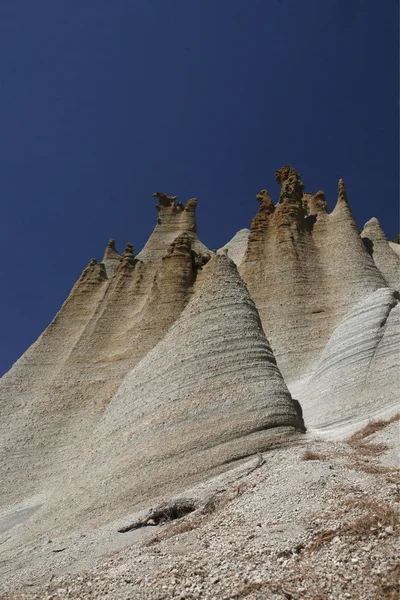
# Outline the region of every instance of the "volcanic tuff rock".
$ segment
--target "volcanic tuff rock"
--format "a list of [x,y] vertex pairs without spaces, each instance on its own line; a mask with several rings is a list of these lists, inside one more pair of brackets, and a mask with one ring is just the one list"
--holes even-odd
[[397,242],[390,241],[388,243],[391,249],[394,250],[397,255],[400,256],[400,244],[396,243]]
[[[190,200],[185,207],[169,203],[156,205],[159,212],[158,223],[143,251],[135,258],[132,244],[128,243],[120,260],[111,239],[105,251],[104,264],[92,259],[51,324],[3,378],[1,382],[1,419],[0,430],[7,453],[6,460],[0,460],[0,471],[7,482],[3,493],[10,499],[19,497],[23,493],[35,493],[42,477],[54,478],[63,466],[66,445],[73,456],[78,453],[80,442],[85,443],[86,435],[101,412],[114,395],[124,377],[144,355],[160,341],[188,302],[198,269],[198,255],[193,249],[202,252],[207,249],[197,239],[195,221],[196,201]],[[210,255],[205,252],[200,263],[206,262]]]
[[242,229],[237,232],[233,238],[218,251],[221,253],[227,250],[229,256],[235,263],[238,267],[242,261],[246,251],[250,229]]
[[[251,457],[274,446],[305,442],[300,402],[304,409],[305,426],[313,433],[341,438],[372,416],[391,415],[396,409],[399,357],[399,313],[397,244],[388,244],[376,218],[368,222],[361,236],[350,210],[343,181],[339,180],[339,197],[335,208],[329,215],[324,192],[305,193],[301,175],[290,165],[275,172],[281,188],[276,206],[265,189],[258,194],[259,210],[248,229],[241,230],[219,251],[211,253],[197,237],[194,197],[184,205],[173,196],[156,192],[158,221],[145,247],[136,255],[129,241],[121,256],[111,238],[100,263],[91,259],[52,323],[0,381],[0,466],[1,488],[0,527],[7,531],[0,540],[5,558],[25,562],[32,548],[49,533],[92,532],[168,496],[184,493],[191,486],[204,485]],[[41,558],[34,554],[32,570]]]
[[344,183],[340,180],[338,202],[332,214],[327,213],[324,193],[320,191],[314,196],[307,194],[304,199],[302,178],[292,167],[285,167],[277,172],[276,179],[282,185],[278,203],[275,207],[266,189],[257,196],[260,206],[259,211],[252,221],[247,249],[239,270],[259,311],[263,326],[269,338],[280,369],[287,383],[312,372],[325,345],[336,327],[344,316],[364,295],[386,285],[385,280],[366,250],[348,204]]
[[350,431],[358,427],[362,421],[367,421],[387,413],[394,413],[398,407],[400,343],[399,293],[386,288],[381,288],[361,301],[346,316],[332,335],[311,378],[298,393],[304,412],[304,418],[310,428],[317,428],[320,433],[329,433],[329,437],[343,437],[343,429]]
[[[58,532],[92,524],[97,526],[135,507],[141,508],[156,497],[173,492],[181,492],[187,486],[224,471],[248,456],[285,442],[298,430],[303,431],[303,424],[280,373],[262,328],[257,311],[232,261],[223,255],[213,257],[202,273],[192,298],[180,317],[164,338],[126,377],[95,428],[88,451],[84,452],[75,467],[71,478],[64,480],[67,486],[50,500],[49,509],[37,518],[49,530],[53,524],[49,514],[64,515],[63,525],[53,522]],[[104,514],[103,489],[107,489],[109,510]]]
[[368,252],[369,252],[378,268],[382,273],[388,285],[396,290],[400,291],[400,255],[396,253],[396,249],[388,243],[387,239],[377,219],[372,217],[365,225],[361,235]]

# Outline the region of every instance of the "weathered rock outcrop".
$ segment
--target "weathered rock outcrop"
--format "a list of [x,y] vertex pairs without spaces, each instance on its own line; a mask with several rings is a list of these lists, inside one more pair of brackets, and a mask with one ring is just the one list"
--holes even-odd
[[[163,235],[163,225],[158,224],[147,245],[158,252],[141,252],[142,259],[134,256],[133,245],[128,243],[121,257],[116,253],[114,240],[109,241],[102,264],[92,259],[53,322],[3,379],[1,385],[2,406],[1,410],[2,442],[8,450],[0,462],[0,469],[8,483],[4,488],[11,499],[23,494],[35,493],[42,477],[54,477],[63,467],[67,446],[72,455],[78,454],[80,441],[85,441],[86,434],[115,393],[124,377],[146,353],[162,339],[172,324],[179,316],[189,300],[198,269],[208,259],[207,253],[199,256],[192,248],[204,249],[195,232],[195,203],[192,199],[186,206],[158,205],[159,217],[163,223],[166,214],[168,234]],[[13,469],[14,459],[20,467]]]
[[112,276],[115,268],[118,264],[121,258],[121,257],[117,250],[116,251],[115,241],[112,237],[110,239],[104,253],[102,261],[105,267],[108,279]]
[[244,257],[247,247],[250,230],[248,229],[242,229],[235,234],[235,236],[227,243],[217,251],[221,253],[226,250],[228,251],[228,255],[235,263],[238,267],[240,265]]
[[400,256],[400,244],[397,243],[392,241],[389,241],[388,243],[391,249],[399,256]]
[[394,289],[400,291],[400,257],[396,252],[389,244],[385,235],[377,219],[372,217],[365,225],[361,235],[366,248],[369,253],[372,257],[376,265],[381,272],[388,285]]
[[199,254],[204,254],[209,252],[207,248],[200,242],[197,236],[197,230],[195,216],[197,202],[196,198],[189,199],[184,207],[181,202],[176,203],[176,196],[168,196],[164,193],[157,192],[152,196],[158,199],[156,206],[158,213],[157,225],[143,249],[138,255],[138,259],[144,262],[162,258],[168,247],[179,233],[186,232],[191,241],[193,250]]
[[[95,429],[90,449],[74,469],[64,491],[52,498],[50,508],[37,520],[51,527],[51,519],[61,513],[68,516],[62,527],[96,525],[131,510],[147,505],[163,495],[181,491],[199,481],[222,472],[242,459],[286,441],[304,426],[286,387],[261,326],[259,315],[232,261],[226,256],[215,255],[203,270],[191,301],[164,338],[127,376]],[[103,509],[105,488],[107,492],[107,514]]]
[[400,314],[399,294],[387,288],[381,288],[361,301],[345,317],[334,332],[323,352],[314,374],[297,393],[304,412],[304,417],[308,427],[315,429],[329,437],[344,437],[346,433],[358,428],[366,421],[398,411],[399,368],[400,360]]
[[252,221],[246,254],[240,265],[240,272],[259,311],[263,326],[268,335],[282,373],[288,382],[312,372],[321,352],[335,328],[343,317],[359,300],[362,295],[369,293],[386,284],[360,239],[359,231],[350,210],[343,182],[339,181],[339,198],[334,211],[328,215],[325,195],[321,190],[313,196],[308,193],[304,195],[301,177],[292,167],[286,166],[276,172],[276,181],[282,185],[278,203],[275,207],[265,189],[256,197],[260,204],[259,212]]
[[[282,444],[303,440],[304,423],[297,398],[304,407],[305,425],[328,437],[343,437],[369,419],[397,411],[400,335],[400,302],[395,287],[398,275],[397,244],[388,244],[376,219],[368,222],[361,236],[350,210],[343,181],[339,180],[339,197],[335,209],[328,215],[325,192],[305,193],[301,175],[288,165],[275,172],[281,191],[276,206],[265,189],[258,194],[259,210],[248,230],[242,230],[218,252],[210,253],[197,237],[195,215],[197,201],[191,198],[184,207],[175,197],[156,192],[158,221],[145,247],[136,255],[130,241],[120,256],[111,238],[100,263],[91,258],[53,322],[1,380],[0,421],[0,508],[8,537],[0,537],[2,551],[18,571],[32,550],[38,565],[49,537],[75,537],[97,526],[115,532],[113,522],[198,485],[204,490],[213,476],[231,477],[233,465],[244,470],[248,457]],[[15,526],[23,518],[28,519],[21,528]]]

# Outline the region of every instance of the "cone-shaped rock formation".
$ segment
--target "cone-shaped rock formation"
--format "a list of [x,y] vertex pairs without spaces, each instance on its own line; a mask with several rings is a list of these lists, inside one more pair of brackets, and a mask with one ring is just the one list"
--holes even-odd
[[[158,221],[145,247],[137,254],[129,241],[121,256],[110,238],[101,262],[91,259],[52,323],[0,381],[0,512],[9,531],[0,536],[4,569],[11,560],[15,572],[31,554],[39,564],[49,537],[75,535],[104,524],[110,533],[113,519],[121,519],[153,503],[178,495],[197,485],[207,487],[209,478],[229,471],[235,464],[244,469],[248,457],[274,446],[303,439],[299,432],[304,430],[300,407],[287,390],[292,389],[304,406],[305,425],[332,437],[341,437],[370,418],[390,415],[397,407],[400,335],[400,304],[394,287],[398,281],[398,244],[388,243],[376,219],[368,222],[361,236],[350,210],[343,181],[339,181],[339,195],[336,207],[329,215],[324,192],[305,193],[301,175],[288,165],[275,172],[281,189],[276,206],[265,189],[258,194],[259,210],[248,230],[242,230],[218,252],[210,253],[197,237],[195,215],[197,201],[193,198],[184,205],[173,196],[156,192]],[[21,511],[28,510],[25,525],[16,527]]]
[[228,251],[228,255],[235,263],[238,267],[240,265],[244,257],[247,247],[250,230],[248,229],[242,229],[235,234],[235,235],[228,243],[218,250],[219,254],[226,250]]
[[385,235],[377,219],[372,217],[365,225],[361,235],[368,252],[369,252],[388,285],[394,289],[400,291],[400,257],[389,244]]
[[398,411],[398,399],[400,344],[399,294],[387,288],[382,288],[371,294],[356,305],[342,321],[333,334],[323,353],[313,376],[298,393],[304,412],[304,417],[308,426],[333,437],[344,437],[343,430],[351,431],[361,426],[366,421],[379,418],[388,413]]
[[282,185],[278,203],[275,207],[265,189],[256,197],[260,204],[259,212],[252,221],[246,254],[240,265],[240,271],[258,308],[264,329],[269,338],[280,368],[286,380],[291,382],[311,372],[331,334],[342,318],[360,299],[363,294],[369,293],[386,284],[364,246],[349,207],[343,181],[339,181],[339,199],[334,211],[328,216],[325,195],[321,190],[315,194],[303,194],[303,185],[300,175],[289,165],[276,172],[276,181]]
[[156,226],[142,251],[138,254],[138,259],[145,262],[149,260],[160,259],[165,253],[170,245],[178,234],[183,232],[187,233],[192,243],[193,250],[200,254],[204,254],[209,251],[199,240],[196,233],[197,230],[195,216],[197,201],[195,198],[189,199],[184,207],[182,203],[176,203],[176,196],[168,196],[164,193],[155,192],[153,195],[158,201],[156,208],[158,212],[158,218]]
[[112,275],[116,266],[117,266],[121,258],[121,257],[117,250],[116,251],[115,240],[111,237],[106,248],[104,254],[102,261],[105,267],[108,279],[109,279]]
[[[84,442],[88,430],[115,393],[124,377],[146,353],[162,339],[172,324],[179,316],[190,298],[197,272],[210,256],[206,254],[199,255],[193,250],[192,243],[197,249],[205,247],[198,241],[194,214],[195,202],[190,200],[186,206],[158,206],[159,214],[169,210],[174,216],[178,216],[178,222],[168,234],[169,245],[163,235],[159,235],[158,253],[151,254],[143,261],[134,256],[133,245],[128,243],[121,257],[116,253],[114,240],[109,241],[102,264],[92,259],[54,320],[38,340],[24,355],[1,381],[3,404],[1,416],[2,441],[9,453],[0,462],[0,470],[8,484],[4,487],[11,499],[35,492],[41,477],[56,477],[59,470],[63,468],[66,447],[70,447],[73,455],[78,452],[80,440]],[[14,451],[19,468],[12,470]],[[189,221],[191,230],[187,231]]]
[[[226,255],[213,257],[204,269],[194,295],[183,313],[164,338],[126,377],[96,429],[89,453],[84,455],[67,486],[70,491],[54,498],[50,511],[55,517],[60,509],[71,518],[70,527],[85,523],[99,525],[105,518],[104,504],[106,500],[108,519],[144,505],[161,495],[180,491],[197,482],[226,470],[231,463],[280,443],[302,428],[302,423],[279,370],[261,326],[259,315],[232,261]],[[45,512],[46,528],[49,515]]]

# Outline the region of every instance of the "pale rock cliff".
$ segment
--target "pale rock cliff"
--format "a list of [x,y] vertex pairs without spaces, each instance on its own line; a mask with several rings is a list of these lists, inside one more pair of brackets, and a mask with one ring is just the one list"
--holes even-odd
[[235,263],[238,267],[240,265],[244,257],[247,247],[250,230],[248,229],[240,229],[230,241],[218,250],[219,254],[226,250],[228,251],[228,255]]
[[[255,196],[260,205],[249,229],[242,229],[219,251],[210,252],[197,237],[195,210],[198,202],[192,197],[185,206],[174,197],[156,192],[158,221],[144,248],[137,255],[131,242],[120,255],[110,238],[101,262],[91,259],[52,323],[0,381],[0,532],[3,557],[0,568],[9,581],[29,563],[26,580],[46,561],[46,552],[62,552],[65,548],[46,551],[49,535],[80,539],[88,534],[101,541],[106,528],[112,544],[118,544],[114,523],[164,500],[230,476],[235,469],[247,469],[248,459],[262,452],[268,462],[268,450],[289,445],[295,459],[302,443],[318,435],[342,439],[369,419],[389,416],[398,409],[400,322],[398,244],[389,243],[375,218],[367,223],[361,236],[348,204],[344,183],[340,179],[337,206],[329,214],[324,192],[305,193],[301,175],[290,165],[276,171],[276,182],[282,187],[276,206],[265,189]],[[76,560],[73,549],[67,550],[69,564]]]
[[[215,255],[203,271],[192,298],[180,317],[161,342],[146,355],[126,377],[89,439],[89,447],[64,480],[66,485],[50,500],[48,509],[37,516],[37,528],[50,530],[53,525],[59,533],[76,527],[97,526],[125,512],[139,509],[165,494],[181,492],[190,485],[227,470],[249,456],[287,442],[298,432],[304,431],[303,422],[284,382],[262,328],[257,310],[233,262],[225,255]],[[104,490],[106,489],[108,510],[104,512]]]
[[240,265],[240,272],[259,311],[263,326],[268,335],[280,369],[288,382],[311,373],[328,339],[342,318],[359,300],[361,296],[387,284],[365,248],[348,204],[343,182],[339,181],[339,198],[334,211],[328,215],[324,192],[320,191],[315,194],[303,194],[304,185],[299,174],[289,165],[276,172],[276,181],[282,185],[278,204],[274,205],[267,191],[263,190],[256,198],[260,203],[259,211],[252,221],[246,254]]
[[386,237],[377,219],[373,218],[366,223],[362,232],[361,236],[366,247],[373,259],[376,265],[383,275],[388,285],[394,289],[400,291],[400,256],[393,247],[393,245],[389,245]]
[[306,382],[297,395],[303,408],[305,421],[309,427],[331,438],[343,437],[345,432],[349,433],[371,419],[398,412],[398,394],[400,379],[399,369],[400,359],[400,332],[399,293],[386,288],[381,288],[360,301],[344,318],[331,337],[310,380]]
[[[0,460],[0,469],[7,483],[4,488],[7,497],[16,498],[23,494],[35,494],[42,478],[49,477],[52,481],[63,467],[66,446],[70,447],[71,456],[79,455],[80,442],[85,443],[86,436],[101,412],[114,395],[124,377],[144,355],[162,339],[171,325],[178,317],[189,300],[198,269],[210,258],[197,238],[195,219],[196,200],[189,200],[186,207],[172,205],[162,199],[157,206],[159,217],[156,227],[141,255],[143,260],[134,256],[133,245],[128,243],[121,257],[116,253],[114,240],[110,240],[106,249],[103,263],[91,260],[55,318],[39,339],[27,351],[1,381],[1,439],[6,451]],[[194,252],[192,245],[201,253]]]

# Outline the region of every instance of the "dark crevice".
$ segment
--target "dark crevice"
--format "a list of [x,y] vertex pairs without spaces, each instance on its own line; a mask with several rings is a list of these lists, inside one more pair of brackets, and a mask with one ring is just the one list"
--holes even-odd
[[373,255],[374,250],[373,249],[374,244],[372,240],[367,237],[362,237],[362,240],[365,248],[370,256],[372,257]]
[[314,225],[317,220],[317,215],[315,214],[311,214],[305,217],[305,219],[306,225],[308,230],[312,232],[313,228]]
[[182,518],[195,511],[198,507],[197,503],[192,499],[180,499],[168,504],[162,504],[155,508],[150,510],[147,516],[117,530],[120,533],[125,533],[137,529],[145,527],[161,525]]

